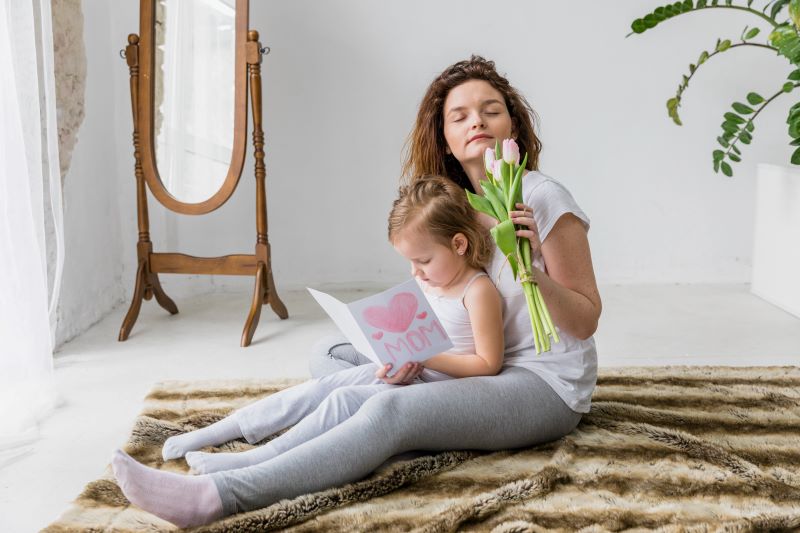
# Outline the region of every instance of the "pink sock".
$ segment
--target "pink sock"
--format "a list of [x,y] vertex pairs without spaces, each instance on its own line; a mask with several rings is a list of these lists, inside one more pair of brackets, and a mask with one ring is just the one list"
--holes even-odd
[[222,502],[215,484],[209,475],[191,476],[160,471],[143,465],[122,451],[117,449],[112,458],[112,469],[125,496],[137,506],[180,527],[187,527],[207,524],[223,516]]

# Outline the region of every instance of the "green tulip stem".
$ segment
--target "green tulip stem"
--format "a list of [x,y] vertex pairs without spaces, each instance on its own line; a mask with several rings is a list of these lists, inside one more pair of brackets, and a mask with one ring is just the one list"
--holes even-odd
[[542,307],[543,315],[544,319],[550,328],[552,338],[554,343],[560,342],[560,340],[556,329],[553,323],[549,312],[544,300],[541,295],[541,291],[537,285],[535,288],[542,303]]
[[537,355],[542,352],[543,344],[543,332],[537,320],[536,321],[537,315],[535,303],[535,298],[532,285],[530,282],[523,282],[522,284],[528,306],[532,329],[534,336],[534,342]]

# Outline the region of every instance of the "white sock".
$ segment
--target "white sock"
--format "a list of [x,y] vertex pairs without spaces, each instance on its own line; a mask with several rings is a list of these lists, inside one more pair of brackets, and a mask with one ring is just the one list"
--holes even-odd
[[276,451],[268,443],[266,444],[243,452],[225,453],[210,453],[195,451],[187,452],[186,456],[186,460],[191,468],[192,472],[199,474],[209,474],[215,472],[237,469],[255,465],[276,457],[279,453]]
[[112,457],[112,468],[122,491],[129,500],[139,507],[182,528],[207,524],[223,516],[222,500],[214,482],[209,476],[189,476],[160,471],[141,464],[122,451],[117,450]]
[[189,451],[198,450],[206,446],[217,445],[239,438],[244,437],[238,423],[233,416],[229,416],[209,426],[187,433],[171,437],[166,440],[162,449],[162,456],[165,461],[182,457]]

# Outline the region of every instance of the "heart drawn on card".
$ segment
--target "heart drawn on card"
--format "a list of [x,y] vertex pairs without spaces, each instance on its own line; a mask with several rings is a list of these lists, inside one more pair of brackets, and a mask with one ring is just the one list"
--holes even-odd
[[382,331],[378,331],[374,333],[373,332],[372,336],[375,340],[379,340],[383,337],[384,333]]
[[418,307],[418,301],[414,294],[406,292],[402,292],[393,296],[387,306],[370,306],[363,311],[363,316],[367,323],[376,328],[387,331],[397,333],[405,332],[409,327],[413,320]]
[[427,317],[427,313],[428,312],[424,311],[417,315],[416,314],[416,318],[422,320],[423,320]]

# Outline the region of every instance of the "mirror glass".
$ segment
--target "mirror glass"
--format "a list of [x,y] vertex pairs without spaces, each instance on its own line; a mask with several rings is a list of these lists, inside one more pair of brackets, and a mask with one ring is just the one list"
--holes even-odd
[[158,0],[156,9],[154,86],[155,90],[154,137],[156,163],[161,180],[168,192],[179,201],[187,203],[203,202],[215,194],[225,181],[230,165],[234,140],[235,0]]

